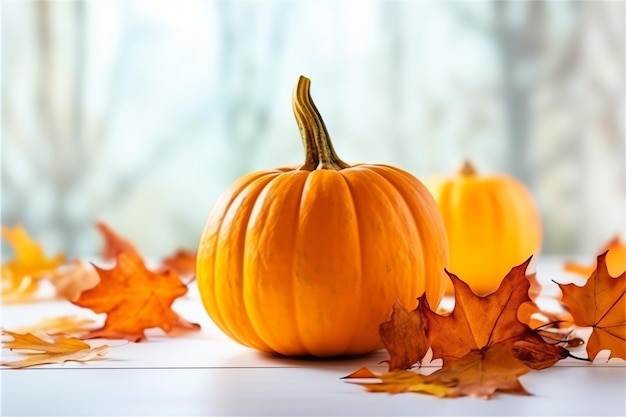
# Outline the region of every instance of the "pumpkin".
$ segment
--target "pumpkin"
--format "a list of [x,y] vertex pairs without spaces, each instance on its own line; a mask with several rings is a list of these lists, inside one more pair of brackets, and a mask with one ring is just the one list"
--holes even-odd
[[[483,175],[478,174],[470,162],[466,161],[455,176],[434,176],[424,179],[424,183],[429,189],[437,202],[446,227],[449,245],[450,261],[447,269],[463,280],[479,295],[485,295],[494,291],[499,287],[501,281],[511,268],[522,263],[532,255],[539,253],[542,240],[542,224],[539,212],[532,195],[525,185],[515,178],[505,174]],[[446,294],[453,294],[451,282],[447,279]]]
[[241,344],[264,351],[290,356],[308,356],[325,357],[363,354],[382,347],[378,331],[379,324],[386,321],[396,298],[407,308],[416,306],[416,298],[425,292],[430,302],[436,306],[442,297],[447,250],[445,229],[435,201],[422,183],[409,173],[393,166],[369,164],[348,165],[337,156],[324,123],[310,96],[310,79],[301,76],[293,92],[293,108],[305,149],[305,163],[300,166],[253,172],[237,180],[221,195],[209,216],[199,243],[197,261],[197,281],[203,305],[214,322],[225,334]]

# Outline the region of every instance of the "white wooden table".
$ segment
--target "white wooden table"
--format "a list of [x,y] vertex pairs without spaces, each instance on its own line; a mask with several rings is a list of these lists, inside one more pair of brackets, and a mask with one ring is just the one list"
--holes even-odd
[[[0,369],[1,397],[1,414],[9,416],[32,415],[48,416],[135,415],[219,416],[234,415],[298,415],[369,416],[445,415],[584,415],[589,416],[626,415],[626,366],[622,360],[606,361],[607,354],[593,365],[568,359],[547,370],[530,372],[519,379],[532,396],[498,395],[488,402],[471,398],[442,399],[420,394],[400,394],[396,395],[368,393],[362,388],[339,379],[364,365],[381,372],[386,368],[378,363],[388,357],[384,350],[363,357],[337,360],[297,360],[274,357],[240,346],[223,335],[212,323],[202,307],[196,288],[192,284],[189,296],[177,300],[174,309],[184,317],[202,325],[202,330],[177,337],[168,337],[157,331],[150,331],[148,341],[139,343],[119,341],[90,341],[91,344],[106,344],[114,346],[108,353],[109,360],[84,364],[72,363],[14,370],[4,368]],[[64,301],[43,301],[34,303],[2,306],[1,325],[7,329],[36,322],[41,318],[67,314],[104,318]],[[543,283],[552,279],[569,283],[573,277],[561,271],[562,257],[542,257],[537,262],[538,277]],[[3,348],[2,360],[13,360],[16,354]],[[551,282],[545,289],[547,295],[556,290]],[[585,357],[584,349],[578,353]]]

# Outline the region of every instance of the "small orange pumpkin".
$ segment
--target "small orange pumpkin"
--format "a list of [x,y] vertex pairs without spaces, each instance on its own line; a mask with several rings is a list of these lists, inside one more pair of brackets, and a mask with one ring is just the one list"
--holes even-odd
[[337,157],[323,121],[309,94],[310,80],[301,76],[293,94],[293,107],[304,145],[306,158],[303,166],[255,172],[242,177],[223,193],[209,216],[199,244],[197,262],[197,281],[204,307],[220,329],[237,342],[260,350],[293,356],[310,355],[321,357],[362,354],[382,347],[378,332],[379,323],[386,321],[396,298],[408,308],[416,306],[416,299],[425,291],[430,302],[437,306],[443,294],[447,246],[444,226],[435,202],[426,188],[412,175],[400,169],[385,165],[361,164],[350,166]]
[[[471,164],[466,161],[456,176],[435,176],[424,179],[424,183],[429,189],[437,202],[446,226],[449,245],[450,259],[447,269],[463,280],[480,296],[496,291],[501,281],[511,268],[522,263],[532,255],[540,251],[542,239],[542,224],[539,212],[531,194],[524,184],[512,177],[504,174],[480,176]],[[454,293],[449,279],[446,288],[446,294]]]

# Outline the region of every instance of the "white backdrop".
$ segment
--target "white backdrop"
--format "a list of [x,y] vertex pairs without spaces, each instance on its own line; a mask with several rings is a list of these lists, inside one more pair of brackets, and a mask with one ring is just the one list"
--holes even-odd
[[160,255],[180,246],[195,247],[207,215],[220,192],[237,177],[251,170],[301,163],[303,157],[298,132],[291,110],[291,90],[300,73],[312,78],[312,95],[322,113],[339,155],[348,162],[375,162],[395,164],[420,176],[453,171],[463,157],[471,158],[482,172],[505,172],[524,180],[538,201],[545,224],[544,252],[593,254],[609,238],[626,230],[626,193],[624,111],[624,2],[263,1],[146,1],[2,2],[2,224],[11,225],[20,222],[52,252],[60,249],[76,256],[97,253],[101,243],[92,222],[102,219],[135,242],[148,255]]

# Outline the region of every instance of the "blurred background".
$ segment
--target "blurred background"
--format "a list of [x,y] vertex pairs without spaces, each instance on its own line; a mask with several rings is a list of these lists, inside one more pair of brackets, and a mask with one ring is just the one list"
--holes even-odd
[[523,180],[535,197],[545,222],[544,253],[593,254],[612,237],[626,231],[625,110],[625,3],[614,1],[265,1],[2,1],[2,82],[1,217],[3,225],[21,224],[52,253],[60,250],[75,256],[98,254],[102,243],[93,221],[104,220],[148,256],[161,256],[179,247],[195,248],[209,212],[221,192],[238,177],[249,171],[303,163],[301,143],[291,108],[291,91],[300,73],[312,79],[311,91],[340,156],[347,162],[387,163],[399,166],[419,177],[455,171],[463,158],[470,158],[482,173],[504,172]]

